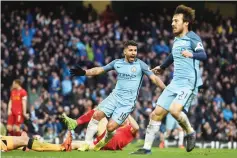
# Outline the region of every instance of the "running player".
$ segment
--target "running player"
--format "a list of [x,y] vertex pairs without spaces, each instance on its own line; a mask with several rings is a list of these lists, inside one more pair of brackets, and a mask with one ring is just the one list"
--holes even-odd
[[88,70],[84,70],[78,66],[74,69],[71,69],[70,72],[72,76],[93,76],[98,75],[111,70],[115,70],[117,73],[117,81],[115,89],[111,92],[109,96],[99,104],[98,108],[94,114],[93,117],[89,123],[87,128],[85,140],[86,141],[85,148],[86,151],[89,147],[89,144],[91,144],[93,140],[93,137],[97,131],[99,121],[105,117],[110,118],[106,128],[106,133],[103,139],[97,143],[94,150],[99,150],[111,139],[113,135],[115,130],[125,121],[128,116],[133,110],[142,81],[144,74],[150,78],[152,82],[159,86],[163,90],[165,87],[164,83],[151,71],[149,69],[148,65],[142,61],[136,58],[137,54],[137,43],[133,41],[128,41],[124,43],[124,52],[125,58],[121,59],[117,59],[113,61],[107,65],[103,67],[96,67]]
[[172,26],[175,37],[172,49],[172,52],[162,65],[155,68],[152,71],[158,74],[162,73],[167,66],[171,65],[174,61],[174,73],[173,78],[171,82],[162,93],[157,102],[157,105],[154,111],[152,112],[149,124],[147,128],[145,140],[144,147],[131,154],[151,154],[151,148],[157,132],[159,131],[161,120],[170,112],[173,117],[178,121],[179,125],[183,128],[186,133],[187,142],[186,151],[189,152],[193,150],[195,146],[196,134],[190,123],[186,114],[193,99],[197,95],[198,87],[202,85],[202,80],[199,71],[199,60],[205,60],[207,57],[202,44],[200,37],[191,30],[192,23],[194,22],[195,16],[195,12],[192,8],[181,5],[176,8],[172,21]]

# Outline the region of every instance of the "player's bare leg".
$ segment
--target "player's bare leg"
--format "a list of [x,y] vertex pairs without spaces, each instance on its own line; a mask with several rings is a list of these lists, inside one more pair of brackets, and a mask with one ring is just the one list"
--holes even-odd
[[186,114],[182,111],[183,107],[183,105],[175,103],[172,103],[170,107],[170,112],[173,117],[177,120],[179,124],[184,130],[187,134],[186,139],[187,137],[187,144],[186,151],[189,152],[193,150],[195,146],[196,137],[196,133],[192,127],[190,123]]
[[20,125],[14,125],[13,127],[13,131],[15,136],[21,136]]
[[7,129],[8,133],[9,136],[13,136],[13,126],[11,125],[7,125]]
[[149,124],[147,127],[145,139],[145,142],[143,148],[137,150],[137,151],[130,153],[133,154],[151,154],[151,148],[156,135],[158,132],[159,131],[162,119],[168,114],[168,113],[169,112],[160,106],[156,106],[155,110],[152,112]]

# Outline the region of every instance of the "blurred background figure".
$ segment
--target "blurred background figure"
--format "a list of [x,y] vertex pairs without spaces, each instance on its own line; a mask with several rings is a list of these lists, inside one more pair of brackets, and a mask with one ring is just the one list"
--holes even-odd
[[11,89],[11,94],[10,99],[8,104],[8,108],[7,115],[8,113],[7,127],[8,135],[13,136],[20,136],[21,134],[20,130],[20,126],[24,121],[24,119],[29,119],[29,114],[25,113],[27,112],[27,94],[26,90],[22,88],[21,82],[19,79],[15,79],[13,82]]

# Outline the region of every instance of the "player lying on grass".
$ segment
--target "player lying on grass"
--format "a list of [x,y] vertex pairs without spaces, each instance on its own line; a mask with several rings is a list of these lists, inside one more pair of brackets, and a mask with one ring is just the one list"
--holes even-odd
[[[127,145],[134,139],[139,128],[139,126],[135,120],[129,115],[127,119],[125,121],[116,131],[112,138],[102,149],[103,150],[121,150]],[[80,117],[76,120],[70,118],[63,114],[63,119],[69,129],[73,130],[74,129],[79,125],[81,125],[90,121],[96,109],[93,109]],[[97,137],[93,143],[91,143],[89,148],[90,150],[94,150],[94,146],[103,138],[105,134],[105,130],[108,123],[108,119],[104,118],[99,122],[98,128]],[[77,149],[81,151],[85,151],[89,149],[86,147],[87,148],[84,147],[86,142],[82,140],[82,142],[72,144],[72,149]]]
[[71,146],[72,139],[71,132],[68,132],[68,134],[66,140],[61,144],[53,144],[44,142],[40,142],[39,140],[29,138],[25,132],[24,133],[23,131],[21,136],[1,136],[1,148],[0,146],[1,151],[5,151],[3,152],[9,151],[23,147],[24,148],[30,149],[36,151],[71,151],[72,147]]

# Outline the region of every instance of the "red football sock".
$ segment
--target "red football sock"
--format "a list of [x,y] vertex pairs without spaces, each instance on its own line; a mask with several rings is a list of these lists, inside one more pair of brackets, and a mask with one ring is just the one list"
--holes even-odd
[[78,118],[77,121],[78,125],[85,124],[83,123],[88,123],[91,119],[95,111],[94,109],[93,109],[89,111]]
[[14,135],[13,131],[8,131],[8,136],[13,136]]
[[18,132],[15,132],[15,136],[21,136],[21,132],[20,131],[16,131]]
[[105,135],[106,133],[106,129],[101,135],[97,137],[93,143],[94,143],[95,146]]

